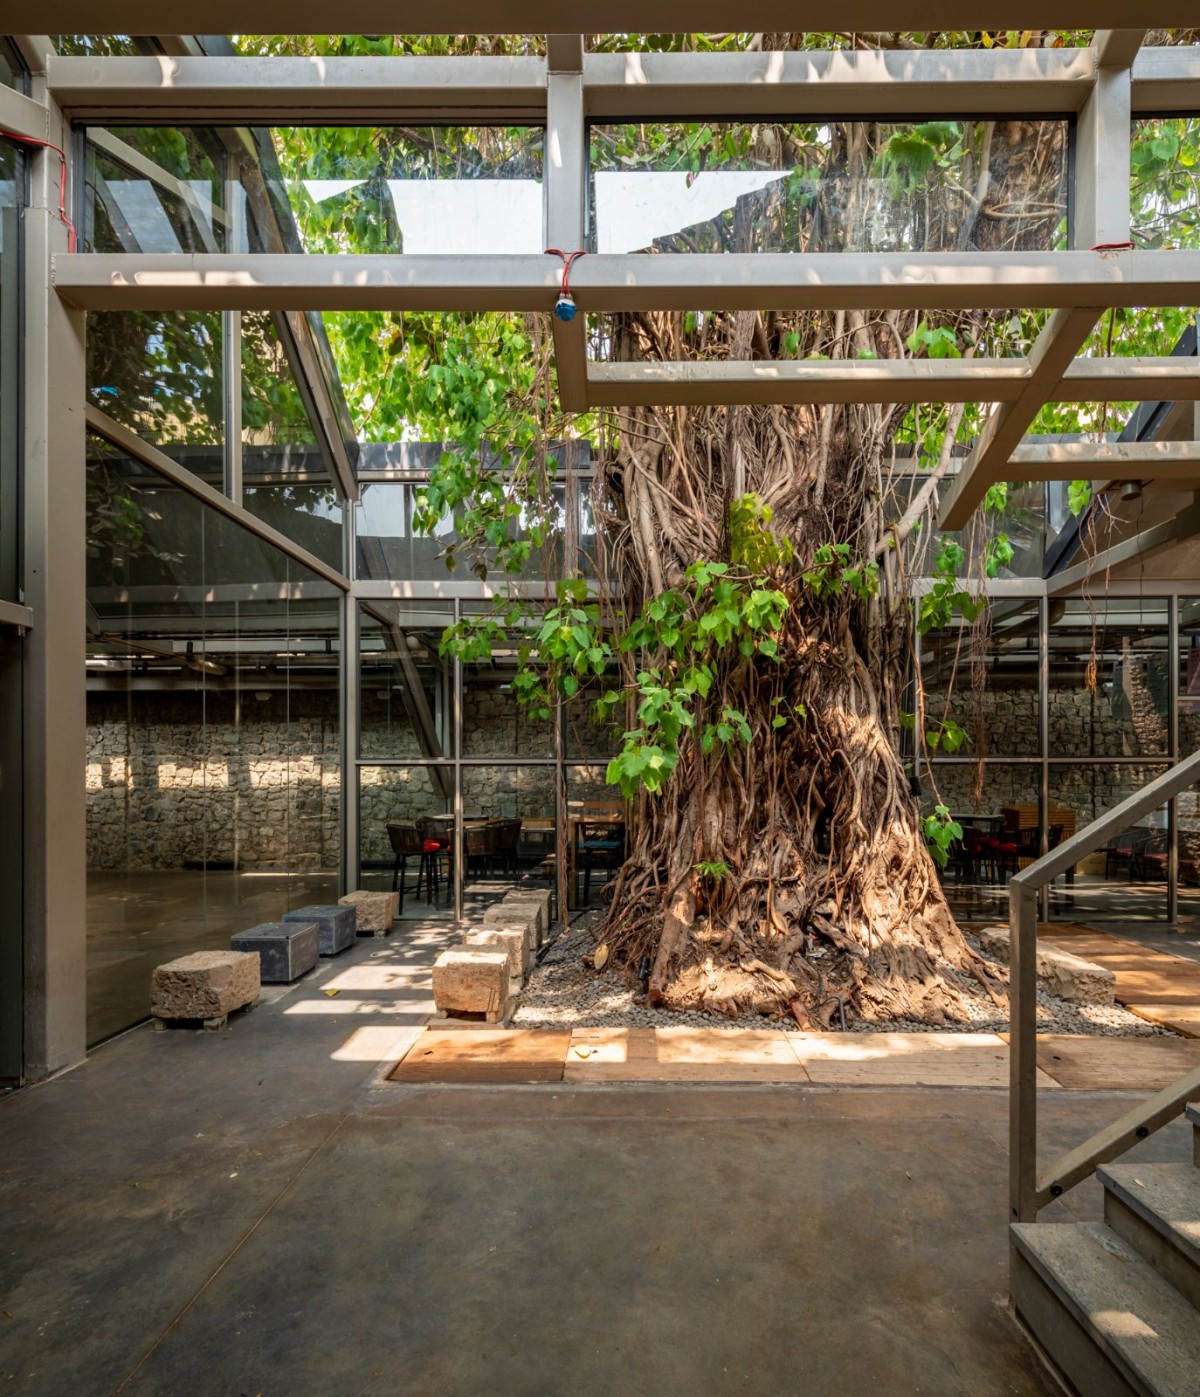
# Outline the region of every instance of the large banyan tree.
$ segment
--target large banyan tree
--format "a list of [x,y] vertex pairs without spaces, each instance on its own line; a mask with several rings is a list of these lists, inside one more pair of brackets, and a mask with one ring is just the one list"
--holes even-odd
[[[452,511],[458,536],[450,562],[523,573],[556,524],[547,466],[554,437],[591,435],[600,457],[592,504],[599,540],[595,581],[567,577],[547,608],[514,599],[446,636],[446,649],[473,660],[519,629],[524,663],[514,686],[535,716],[596,698],[615,735],[608,777],[630,803],[628,859],[608,886],[601,938],[629,977],[643,976],[651,1003],[736,1016],[766,1013],[824,1026],[833,1018],[962,1021],[967,993],[1002,993],[954,923],[938,873],[956,829],[935,797],[920,807],[913,760],[930,747],[954,751],[968,739],[934,696],[923,696],[913,645],[927,628],[987,619],[969,575],[1001,570],[1013,556],[1010,538],[983,523],[962,539],[936,536],[938,490],[958,446],[978,433],[986,406],[851,405],[632,407],[570,424],[555,414],[546,322],[431,317],[418,329],[400,320],[364,337],[406,421],[441,421],[464,449],[448,453],[421,501],[426,528]],[[1067,245],[1067,130],[1064,122],[1011,119],[903,124],[864,121],[608,126],[591,133],[598,214],[603,173],[683,175],[690,192],[732,169],[751,176],[721,211],[679,215],[660,197],[650,244],[629,246],[619,206],[600,231],[600,249],[660,253],[1041,250]],[[891,360],[1026,352],[1044,319],[1034,313],[928,314],[894,311],[706,313],[637,312],[590,321],[594,354],[616,361]],[[431,158],[468,173],[472,161],[503,165],[520,143],[514,133],[492,133],[496,145],[445,140]],[[763,49],[843,43],[845,36],[742,35]],[[472,454],[486,443],[509,459],[507,482]],[[1143,174],[1178,169],[1177,145],[1148,158]],[[1051,42],[1048,36],[956,36],[953,42]],[[383,177],[398,146],[383,132],[376,146]]]

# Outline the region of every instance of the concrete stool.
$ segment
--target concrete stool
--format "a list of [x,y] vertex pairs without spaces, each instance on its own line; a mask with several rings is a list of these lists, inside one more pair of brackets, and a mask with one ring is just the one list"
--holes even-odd
[[203,1022],[205,1028],[218,1029],[224,1026],[228,1013],[255,1005],[260,995],[259,956],[232,951],[199,951],[159,966],[153,971],[151,981],[151,1013],[158,1028],[168,1022]]
[[260,963],[260,979],[265,983],[291,983],[315,967],[318,960],[319,929],[315,922],[279,922],[261,924],[235,934],[231,939],[231,948],[236,951],[258,954]]
[[314,904],[286,913],[283,922],[312,922],[317,924],[319,936],[319,954],[323,957],[336,956],[354,944],[356,939],[356,908],[334,904]]
[[504,1018],[509,1008],[509,952],[503,949],[494,950],[463,948],[441,952],[433,968],[434,1001],[440,1011],[453,1015],[482,1015],[487,1023],[496,1023]]
[[399,892],[359,890],[345,895],[338,900],[340,906],[350,906],[356,908],[356,932],[358,936],[383,936],[391,933],[394,921],[398,912]]

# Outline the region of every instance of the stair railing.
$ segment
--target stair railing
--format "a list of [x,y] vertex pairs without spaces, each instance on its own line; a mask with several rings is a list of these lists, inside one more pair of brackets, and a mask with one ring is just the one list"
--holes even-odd
[[1186,1103],[1200,1095],[1200,1067],[1136,1107],[1039,1172],[1037,1160],[1037,905],[1039,892],[1083,858],[1200,779],[1200,749],[1013,876],[1009,881],[1010,915],[1010,1201],[1012,1221],[1035,1221],[1039,1210],[1092,1174],[1099,1165],[1111,1160],[1183,1112]]

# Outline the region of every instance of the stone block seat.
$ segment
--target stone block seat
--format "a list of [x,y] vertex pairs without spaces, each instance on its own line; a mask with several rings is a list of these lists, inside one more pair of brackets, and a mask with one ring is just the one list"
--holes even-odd
[[464,933],[463,942],[464,947],[506,951],[509,956],[509,969],[510,978],[518,989],[528,973],[532,957],[532,949],[529,930],[474,927]]
[[170,1024],[202,1025],[211,1029],[222,1028],[229,1013],[253,1007],[260,995],[260,968],[258,955],[229,950],[196,952],[156,967],[151,976],[151,1012],[157,1029]]
[[265,983],[291,983],[317,966],[319,947],[319,928],[315,922],[276,922],[260,924],[235,934],[231,939],[231,950],[258,955],[260,965],[260,980]]
[[441,1014],[452,1016],[472,1016],[488,1023],[502,1022],[510,1010],[510,955],[508,949],[464,948],[443,951],[435,963],[433,971],[433,986],[435,1002]]
[[286,913],[283,920],[287,922],[314,922],[318,928],[319,956],[324,957],[336,956],[356,944],[356,907],[336,904],[313,904]]
[[383,936],[391,933],[399,908],[400,895],[398,890],[389,892],[385,891],[357,890],[338,898],[339,905],[353,907],[356,911],[356,935],[361,936]]

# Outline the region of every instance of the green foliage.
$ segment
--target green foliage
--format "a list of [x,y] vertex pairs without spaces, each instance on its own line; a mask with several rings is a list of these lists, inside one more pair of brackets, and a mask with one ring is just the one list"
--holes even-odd
[[729,876],[731,870],[728,864],[722,860],[702,860],[693,865],[694,870],[703,878],[718,882]]
[[922,635],[933,629],[942,629],[950,624],[957,613],[969,622],[975,621],[987,603],[985,598],[973,594],[959,585],[958,577],[965,562],[965,554],[961,545],[948,535],[940,537],[932,584],[919,600],[917,612],[917,631]]
[[910,351],[916,356],[924,349],[930,359],[957,359],[962,357],[954,330],[947,326],[930,327],[927,322],[922,321],[914,332],[907,337],[906,343]]
[[961,840],[963,832],[961,825],[951,819],[948,807],[938,803],[933,814],[925,818],[923,828],[931,856],[940,867],[946,867],[950,850],[955,841]]
[[803,573],[803,580],[814,597],[818,599],[841,596],[845,592],[863,602],[878,592],[878,565],[874,560],[858,561],[852,559],[850,545],[842,543],[822,544],[815,550],[812,567]]
[[1089,505],[1092,495],[1092,486],[1090,480],[1072,480],[1068,486],[1068,505],[1073,515],[1078,516]]

